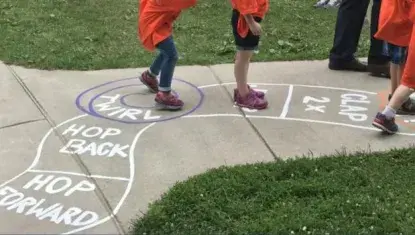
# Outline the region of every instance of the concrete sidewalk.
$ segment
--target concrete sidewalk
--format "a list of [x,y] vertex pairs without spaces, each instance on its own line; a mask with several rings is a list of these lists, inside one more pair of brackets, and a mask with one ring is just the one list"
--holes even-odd
[[215,167],[264,161],[273,161],[303,155],[316,156],[344,151],[369,150],[384,150],[394,147],[405,147],[413,142],[415,134],[415,117],[398,117],[402,132],[392,137],[386,137],[371,126],[372,118],[385,102],[390,80],[370,76],[364,73],[336,72],[327,70],[327,61],[302,62],[282,62],[256,63],[251,66],[250,81],[255,88],[265,91],[271,107],[264,111],[241,110],[233,106],[231,96],[234,86],[233,65],[197,66],[177,67],[173,84],[174,91],[186,102],[184,110],[177,112],[156,111],[153,107],[154,95],[149,93],[136,77],[143,69],[106,70],[100,71],[43,71],[0,64],[1,83],[0,98],[0,165],[0,233],[112,233],[125,233],[130,225],[131,220],[147,210],[147,206],[176,182]]

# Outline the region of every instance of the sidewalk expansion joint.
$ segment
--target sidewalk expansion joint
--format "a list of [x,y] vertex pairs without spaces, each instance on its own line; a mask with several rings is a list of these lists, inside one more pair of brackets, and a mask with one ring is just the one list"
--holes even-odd
[[0,126],[0,129],[4,129],[12,127],[15,127],[21,125],[37,122],[41,121],[45,121],[45,118],[39,118],[41,119],[36,119],[24,121],[11,124],[3,126]]
[[[66,145],[68,142],[68,140],[56,130],[56,124],[30,90],[24,82],[20,77],[10,66],[6,65],[10,72],[34,104],[44,117],[44,118],[48,123],[53,130],[53,133],[59,138],[63,145]],[[116,215],[113,214],[113,209],[105,195],[102,190],[99,186],[97,181],[92,177],[88,179],[93,182],[96,187],[95,193],[96,195],[107,212],[111,217],[113,222],[120,234],[127,234],[127,233],[121,224],[122,224]],[[92,175],[88,168],[77,153],[73,154],[70,154],[80,168],[82,172],[86,175]]]
[[[282,161],[282,159],[278,157],[268,143],[265,138],[256,127],[249,118],[247,118],[245,113],[239,106],[238,109],[240,113],[248,124],[253,130],[264,145],[271,154],[276,161]],[[225,86],[222,86],[223,82],[220,78],[211,67],[212,66],[207,66],[215,78],[216,80],[220,85],[221,89],[223,89],[228,96],[230,101],[233,103],[233,97],[231,93],[229,93]]]

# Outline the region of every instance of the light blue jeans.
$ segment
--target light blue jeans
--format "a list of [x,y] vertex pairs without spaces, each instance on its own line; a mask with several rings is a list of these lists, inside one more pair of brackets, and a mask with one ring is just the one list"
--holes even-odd
[[173,38],[170,36],[164,40],[157,45],[157,48],[160,52],[150,67],[150,71],[155,75],[157,75],[161,72],[160,76],[159,91],[171,91],[171,86],[172,80],[175,67],[178,60],[178,55]]

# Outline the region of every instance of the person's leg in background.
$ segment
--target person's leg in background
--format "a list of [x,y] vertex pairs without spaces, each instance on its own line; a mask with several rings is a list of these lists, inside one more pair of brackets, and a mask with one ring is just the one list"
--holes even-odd
[[381,0],[373,0],[372,10],[371,11],[370,40],[370,48],[368,58],[368,70],[373,76],[386,77],[390,77],[390,73],[389,66],[390,57],[383,54],[383,41],[378,39],[374,38],[374,34],[378,31],[378,26],[379,16],[381,4]]
[[[389,102],[393,94],[397,88],[400,84],[402,75],[405,65],[406,61],[407,49],[406,47],[401,47],[385,42],[387,48],[384,48],[387,50],[390,57],[390,87],[391,91],[388,97]],[[396,110],[398,114],[406,115],[407,114],[415,114],[415,103],[413,99],[408,98],[398,110]]]
[[369,3],[369,0],[343,0],[339,7],[335,29],[334,41],[332,49],[330,51],[329,68],[333,70],[347,70],[364,72],[367,71],[367,66],[359,61],[354,57],[354,54],[357,50],[359,40]]

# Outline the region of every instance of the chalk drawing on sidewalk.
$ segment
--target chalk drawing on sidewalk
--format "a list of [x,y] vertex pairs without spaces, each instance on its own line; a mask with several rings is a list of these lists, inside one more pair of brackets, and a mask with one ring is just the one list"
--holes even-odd
[[[183,116],[182,118],[232,117],[244,117],[252,119],[265,119],[291,121],[330,125],[380,132],[381,131],[371,125],[372,118],[379,109],[380,102],[377,92],[338,87],[297,84],[271,83],[254,83],[249,85],[257,90],[266,90],[269,98],[273,94],[272,87],[285,87],[288,91],[285,100],[270,99],[268,110],[251,110],[242,108],[244,115],[234,114],[211,114],[189,115]],[[402,120],[402,117],[397,117],[400,124],[405,124],[400,128],[406,130],[395,133],[399,135],[410,136],[415,136],[415,126],[409,126],[410,123],[415,124],[415,121]],[[202,85],[197,88],[204,90],[220,86],[236,86],[235,82],[227,82],[229,83]],[[285,104],[278,115],[268,115],[275,102],[279,102]],[[414,132],[407,132],[408,130]]]
[[[150,128],[160,122],[181,118],[195,118],[226,117],[276,120],[302,122],[347,127],[364,130],[380,131],[370,125],[370,118],[378,107],[377,93],[368,91],[335,87],[295,84],[285,84],[263,83],[250,84],[254,89],[264,91],[270,98],[274,93],[274,87],[286,89],[286,96],[283,100],[275,99],[271,100],[269,110],[262,111],[243,109],[241,113],[213,113],[193,115],[193,113],[202,106],[205,96],[203,91],[220,86],[234,85],[235,83],[212,84],[197,87],[183,80],[174,79],[180,83],[198,99],[193,106],[180,112],[168,112],[168,114],[154,111],[153,107],[145,97],[155,97],[137,90],[141,87],[145,90],[136,78],[128,78],[102,84],[89,89],[81,93],[76,99],[77,108],[86,113],[69,119],[50,129],[42,139],[39,145],[33,162],[26,170],[0,185],[0,207],[6,208],[8,212],[32,217],[36,219],[70,227],[72,229],[62,234],[68,234],[77,233],[104,223],[112,219],[120,210],[128,196],[134,183],[135,169],[135,148],[140,137]],[[60,132],[67,140],[65,144],[59,147],[57,153],[71,155],[75,154],[81,155],[81,159],[93,158],[110,161],[120,160],[128,162],[129,171],[127,175],[90,174],[52,169],[36,169],[44,151],[45,143],[51,134],[65,126],[64,130]],[[89,208],[83,208],[79,206],[68,206],[61,203],[47,204],[49,198],[33,197],[28,194],[29,190],[56,196],[67,197],[92,194],[99,187],[95,179],[103,179],[126,184],[125,190],[110,213],[104,215]],[[136,125],[121,125],[123,124],[144,124],[129,143],[123,143],[120,137],[126,134],[125,130],[132,131]],[[123,128],[105,127],[97,125],[87,125],[86,118],[97,120],[108,120],[104,125],[119,124]],[[33,177],[28,180],[24,180],[20,188],[15,186],[17,181],[28,175]],[[398,132],[399,135],[415,136],[415,133],[403,132]],[[281,107],[276,111],[272,103],[280,103]],[[183,95],[178,88],[178,92],[174,91],[175,95]]]
[[[71,230],[62,233],[65,234],[71,234],[86,230],[107,222],[118,213],[130,192],[134,181],[135,169],[135,147],[141,135],[156,123],[151,123],[140,129],[135,135],[132,141],[129,145],[114,144],[105,138],[122,135],[122,130],[115,128],[104,128],[97,126],[91,126],[76,124],[79,120],[87,118],[95,118],[84,114],[67,120],[52,128],[45,134],[38,146],[34,160],[27,169],[4,183],[0,184],[0,206],[6,209],[9,213],[13,213],[35,218],[40,221],[46,221],[59,225],[64,225]],[[72,124],[64,130],[61,134],[66,137],[74,137],[78,140],[84,140],[76,142],[69,140],[65,146],[61,149],[61,153],[74,154],[85,154],[82,156],[96,154],[102,157],[115,157],[128,159],[128,164],[129,172],[128,177],[118,177],[101,175],[85,174],[74,172],[36,169],[43,155],[45,144],[54,131],[67,124]],[[109,213],[108,211],[99,213],[91,209],[86,209],[74,206],[65,206],[64,203],[49,203],[50,200],[58,196],[65,197],[70,197],[75,195],[79,198],[87,198],[87,195],[96,196],[93,192],[97,189],[97,184],[94,179],[103,179],[121,182],[126,182],[125,190],[114,208]],[[37,192],[36,195],[43,194],[43,198],[39,197],[29,196],[30,192]],[[26,180],[22,176],[28,176],[33,178]],[[102,207],[101,201],[94,206]],[[108,141],[101,144],[95,144],[100,141]],[[89,139],[89,144],[85,144],[85,139]]]
[[[75,102],[78,109],[92,116],[122,123],[129,124],[138,124],[145,123],[162,122],[179,118],[192,113],[198,109],[203,104],[204,95],[202,91],[196,86],[184,80],[178,79],[172,79],[176,86],[185,86],[187,92],[182,95],[187,96],[182,98],[186,100],[197,100],[189,107],[184,107],[183,110],[172,112],[165,112],[156,110],[154,105],[154,94],[148,93],[145,96],[143,92],[138,91],[139,89],[146,90],[148,89],[141,83],[138,78],[134,77],[104,83],[88,89],[84,91],[77,97]],[[146,104],[135,104],[139,100],[148,99]],[[180,96],[176,91],[173,92],[176,96]]]

